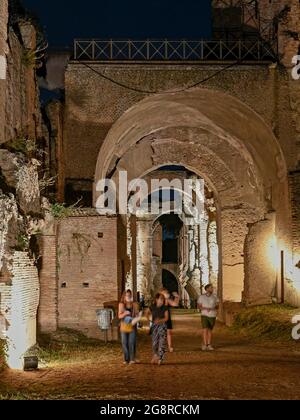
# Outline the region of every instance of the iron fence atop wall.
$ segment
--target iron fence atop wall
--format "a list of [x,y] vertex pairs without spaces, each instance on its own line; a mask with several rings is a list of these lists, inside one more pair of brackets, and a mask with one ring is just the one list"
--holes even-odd
[[97,61],[112,62],[116,61],[135,62],[146,62],[157,61],[176,62],[185,61],[189,62],[206,61],[276,61],[278,53],[277,39],[270,43],[260,39],[236,40],[237,41],[216,40],[208,41],[204,40],[194,41],[183,40],[179,41],[163,40],[144,40],[140,41],[126,40],[121,41],[115,40],[84,40],[76,39],[74,42],[74,60],[89,61]]

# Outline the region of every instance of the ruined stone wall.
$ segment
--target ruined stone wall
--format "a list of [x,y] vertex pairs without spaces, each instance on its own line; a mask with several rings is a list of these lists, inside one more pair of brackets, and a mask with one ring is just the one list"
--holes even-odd
[[[119,117],[127,110],[148,95],[137,93],[121,87],[102,78],[80,63],[70,63],[66,72],[66,97],[64,135],[67,179],[93,179],[98,153],[103,142],[109,130]],[[286,74],[268,65],[244,65],[231,68],[223,71],[202,86],[227,92],[236,97],[256,111],[272,127],[278,127],[277,111],[279,106],[284,124],[284,129],[281,134],[280,142],[290,165],[294,165],[294,144],[290,134],[293,128],[290,114],[285,105],[286,90],[278,93],[278,88],[281,83],[286,84]],[[185,65],[179,66],[166,64],[162,65],[141,65],[94,64],[93,68],[111,78],[128,86],[156,92],[182,89],[215,74],[227,65]]]
[[42,268],[39,274],[40,280],[40,301],[38,313],[38,330],[43,333],[56,332],[58,325],[58,283],[57,250],[57,237],[54,231],[52,235],[42,235],[41,252],[41,264]]
[[5,106],[4,137],[1,142],[5,142],[11,140],[22,137],[25,138],[36,139],[43,136],[42,127],[42,120],[38,95],[37,84],[35,74],[35,62],[31,57],[30,52],[35,50],[36,46],[36,35],[35,28],[29,23],[23,22],[19,24],[19,29],[22,36],[21,38],[10,28],[9,30],[8,39],[6,94]]
[[[97,155],[109,130],[126,111],[150,94],[127,89],[101,77],[101,73],[111,79],[133,88],[156,93],[186,88],[208,77],[213,76],[210,80],[197,86],[226,92],[235,97],[255,111],[273,131],[281,147],[288,171],[292,171],[297,168],[299,160],[299,94],[298,90],[299,82],[291,81],[291,57],[299,52],[299,2],[294,0],[280,1],[263,1],[259,4],[264,21],[270,20],[288,6],[278,22],[280,63],[269,64],[237,65],[225,70],[226,63],[193,65],[147,64],[143,65],[129,64],[107,64],[93,63],[93,68],[99,75],[79,62],[70,62],[66,72],[66,101],[64,121],[64,149],[66,161],[66,179],[71,183],[84,179],[92,184]],[[223,256],[223,277],[233,279],[224,291],[225,297],[232,298],[233,294],[232,290],[238,290],[235,299],[239,301],[243,289],[244,267],[243,243],[239,236],[250,234],[247,222],[241,230],[239,218],[234,215],[228,222],[224,222],[222,227],[223,237],[227,240]],[[278,249],[286,249],[286,254],[291,253],[292,231],[291,208],[286,185],[282,184],[267,193],[277,210],[275,234],[278,238]],[[286,273],[287,280],[293,277],[293,268],[289,266]],[[141,153],[134,155],[141,159],[146,158],[145,149],[141,148]],[[122,156],[115,156],[114,162],[118,162]],[[235,215],[239,214],[239,210],[233,209]],[[236,237],[231,234],[236,231]],[[278,162],[282,159],[278,155]]]
[[6,55],[8,50],[7,39],[7,23],[8,19],[7,0],[3,0],[0,4],[0,143],[2,143],[4,139],[5,119],[5,103],[4,99],[6,94],[6,75],[7,77],[6,68]]
[[293,260],[295,280],[296,286],[300,292],[300,233],[299,235],[300,229],[300,169],[290,174],[290,185],[292,205],[292,224],[293,246]]
[[49,129],[50,133],[49,140],[49,152],[48,157],[49,177],[56,177],[55,188],[54,187],[55,193],[53,198],[58,202],[63,203],[64,201],[65,173],[65,162],[63,138],[63,104],[59,101],[51,101],[46,108],[46,113],[49,123]]
[[6,331],[2,332],[3,336],[7,339],[8,351],[8,363],[10,367],[17,368],[22,368],[22,357],[27,350],[36,344],[36,315],[39,302],[39,279],[37,270],[32,261],[26,252],[14,252],[13,259],[10,282],[8,283],[2,283],[0,278],[0,317],[3,317],[6,325]]
[[0,317],[5,318],[5,333],[9,341],[8,364],[12,367],[21,367],[21,355],[36,343],[36,318],[39,296],[38,272],[36,266],[39,251],[36,247],[36,236],[44,227],[44,211],[41,205],[41,193],[40,176],[44,170],[41,166],[39,144],[46,134],[42,121],[36,77],[36,62],[34,52],[36,48],[36,30],[32,24],[22,16],[12,14],[8,20],[8,2],[5,0],[0,3],[0,54],[1,60],[7,63],[7,68],[0,79],[0,216],[0,296],[1,306]]
[[96,211],[94,216],[72,217],[63,220],[59,223],[58,230],[57,264],[58,268],[58,326],[79,330],[90,336],[101,338],[97,325],[96,318],[96,310],[102,307],[105,302],[119,301],[118,281],[117,218],[96,216]]

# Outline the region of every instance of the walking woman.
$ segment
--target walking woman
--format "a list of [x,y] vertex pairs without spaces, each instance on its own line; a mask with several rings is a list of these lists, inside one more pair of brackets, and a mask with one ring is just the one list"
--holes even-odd
[[134,301],[132,291],[128,290],[123,293],[119,306],[118,316],[121,323],[120,329],[121,333],[122,346],[124,355],[124,364],[136,364],[136,355],[137,333],[137,326],[132,324],[132,320],[136,318],[139,314],[138,304]]
[[167,323],[169,318],[169,314],[168,309],[165,305],[165,299],[162,294],[158,293],[155,297],[154,303],[151,308],[152,322],[152,341],[153,355],[152,363],[160,365],[163,363],[167,349]]
[[167,333],[167,339],[169,352],[174,352],[173,343],[173,339],[172,335],[173,329],[173,325],[171,317],[171,312],[170,307],[178,307],[179,305],[179,297],[178,293],[173,292],[171,296],[170,292],[167,289],[163,288],[160,293],[164,296],[168,312]]

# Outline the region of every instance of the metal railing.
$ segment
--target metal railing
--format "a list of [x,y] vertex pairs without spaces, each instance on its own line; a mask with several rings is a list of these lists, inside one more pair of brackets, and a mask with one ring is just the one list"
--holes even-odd
[[74,60],[89,61],[125,61],[129,62],[166,61],[170,62],[179,61],[189,61],[193,62],[202,61],[228,61],[232,60],[243,61],[277,61],[277,40],[269,43],[259,39],[255,40],[243,40],[229,41],[221,40],[205,41],[207,40],[194,41],[180,40],[182,41],[159,40],[128,41],[106,40],[82,40],[76,39],[74,42]]

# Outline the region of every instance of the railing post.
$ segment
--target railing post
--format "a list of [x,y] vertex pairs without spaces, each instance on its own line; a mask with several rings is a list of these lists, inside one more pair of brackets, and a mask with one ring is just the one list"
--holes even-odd
[[93,61],[96,60],[95,53],[95,42],[93,39],[92,44],[92,59]]
[[77,60],[77,42],[78,42],[75,38],[74,43],[74,60]]
[[147,60],[150,60],[150,43],[149,38],[146,43],[147,49]]
[[110,59],[113,60],[113,40],[110,40],[110,44],[109,42],[110,46]]
[[133,59],[132,58],[132,44],[130,40],[128,40],[128,52],[129,60]]
[[165,60],[168,60],[168,42],[169,41],[165,40]]

